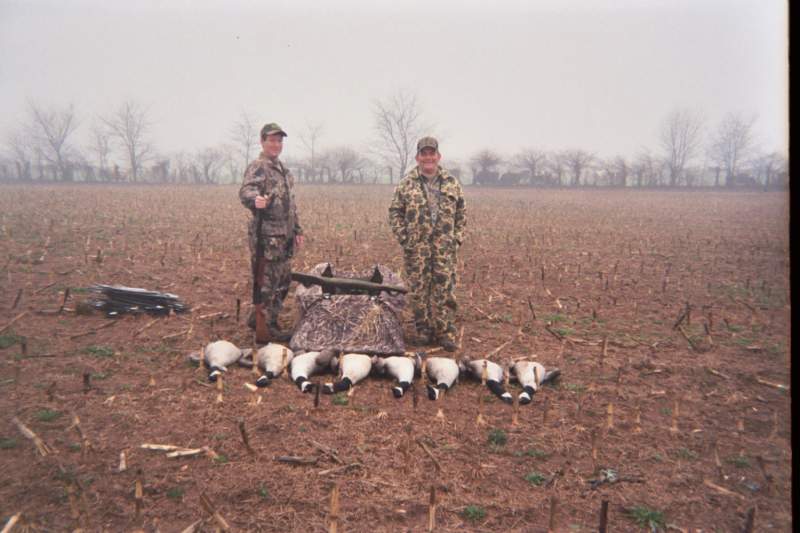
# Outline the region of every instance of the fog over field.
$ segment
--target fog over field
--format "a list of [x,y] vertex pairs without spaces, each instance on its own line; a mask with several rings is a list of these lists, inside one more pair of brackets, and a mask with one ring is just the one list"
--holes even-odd
[[[464,165],[478,150],[489,149],[507,155],[528,147],[551,151],[580,148],[601,158],[663,152],[659,136],[670,114],[682,109],[698,119],[709,142],[725,118],[733,116],[750,125],[753,153],[786,153],[788,133],[788,35],[786,2],[777,0],[623,1],[458,1],[364,2],[256,1],[108,2],[81,0],[73,2],[1,0],[0,9],[0,149],[7,160],[13,159],[11,144],[30,122],[30,106],[59,111],[73,105],[76,128],[66,143],[90,163],[98,164],[93,133],[101,122],[128,101],[147,111],[151,160],[231,145],[234,125],[246,115],[256,124],[277,120],[290,134],[283,156],[295,160],[308,157],[310,130],[317,126],[316,150],[347,146],[376,160],[375,104],[403,94],[414,98],[419,116],[417,131],[440,136],[446,162]],[[123,151],[115,147],[111,160],[128,167]],[[711,164],[701,148],[694,155],[696,165]]]

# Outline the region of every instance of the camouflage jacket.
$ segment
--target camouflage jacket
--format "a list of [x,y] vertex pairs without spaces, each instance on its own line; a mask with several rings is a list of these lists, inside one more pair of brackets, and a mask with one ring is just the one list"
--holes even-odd
[[294,178],[278,159],[272,161],[261,152],[258,158],[249,164],[245,172],[243,181],[239,193],[240,200],[244,206],[251,210],[254,216],[250,223],[249,232],[251,236],[255,234],[256,216],[255,197],[259,195],[268,196],[268,203],[264,211],[262,230],[263,236],[284,236],[290,239],[302,232],[297,214],[293,188]]
[[463,240],[464,228],[466,224],[466,210],[462,187],[458,179],[451,175],[444,169],[440,167],[439,174],[433,180],[432,187],[438,187],[441,192],[436,223],[433,222],[428,204],[428,199],[423,182],[424,177],[419,174],[419,169],[415,166],[399,183],[395,190],[393,199],[389,208],[389,220],[392,231],[405,250],[414,249],[418,244],[429,242],[432,237],[444,245],[459,246]]

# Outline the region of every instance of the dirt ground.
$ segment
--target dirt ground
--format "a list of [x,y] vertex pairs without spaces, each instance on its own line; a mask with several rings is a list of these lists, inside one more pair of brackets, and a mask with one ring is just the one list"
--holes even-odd
[[[597,531],[602,500],[607,500],[610,531],[643,531],[648,521],[668,531],[741,531],[752,508],[756,531],[791,531],[790,333],[788,195],[775,193],[530,190],[467,190],[468,234],[461,253],[458,323],[463,326],[462,353],[479,358],[506,344],[492,359],[502,363],[526,355],[563,372],[559,384],[547,386],[517,413],[475,382],[462,381],[439,402],[429,402],[419,381],[419,397],[392,398],[390,381],[370,377],[348,399],[323,396],[319,407],[285,378],[256,393],[245,387],[254,377],[246,368],[232,368],[225,377],[223,396],[185,356],[207,342],[220,337],[247,347],[253,340],[243,321],[249,309],[250,285],[245,223],[249,214],[238,202],[235,187],[0,186],[0,472],[0,525],[21,512],[20,531],[182,531],[198,520],[195,531],[213,531],[218,525],[200,503],[203,494],[234,531],[328,531],[333,487],[340,493],[339,532],[428,531],[430,488],[436,489],[436,531]],[[293,262],[295,271],[329,260],[345,271],[383,263],[400,271],[400,254],[386,223],[391,187],[300,186],[296,194],[308,241]],[[175,293],[194,308],[191,313],[169,317],[128,316],[115,320],[74,312],[93,283],[120,284]],[[166,458],[166,452],[141,449],[145,442],[211,450],[193,457]],[[14,416],[53,450],[43,457],[12,421]],[[590,487],[604,468],[616,471],[622,481]],[[315,464],[293,465],[274,460],[287,455],[317,458]],[[281,322],[289,326],[294,315],[291,293]],[[238,428],[243,421],[254,453],[244,447]],[[236,298],[242,300],[242,317],[237,323]],[[120,453],[125,452],[127,469],[120,471]]]

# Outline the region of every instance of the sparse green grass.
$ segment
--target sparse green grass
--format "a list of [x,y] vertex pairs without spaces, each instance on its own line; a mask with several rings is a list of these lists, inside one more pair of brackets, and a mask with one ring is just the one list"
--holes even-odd
[[100,372],[98,373],[93,373],[91,374],[91,378],[95,380],[104,380],[108,378],[110,374]]
[[728,457],[725,462],[732,464],[738,468],[750,468],[750,462],[748,457],[743,455],[735,455],[737,456]]
[[43,409],[36,412],[34,416],[38,421],[43,422],[49,422],[61,417],[63,413],[53,410],[47,409]]
[[488,435],[488,441],[491,445],[496,446],[504,446],[507,442],[507,435],[505,431],[501,429],[492,429]]
[[341,392],[334,395],[332,399],[332,404],[339,406],[345,406],[349,404],[349,399],[346,393]]
[[166,496],[171,499],[177,501],[183,500],[184,493],[184,489],[180,487],[172,487],[166,491]]
[[640,527],[645,528],[649,531],[653,530],[658,531],[663,531],[666,526],[663,512],[652,509],[645,506],[636,506],[625,511],[626,516],[634,522]]
[[98,346],[92,345],[85,348],[84,352],[97,357],[113,357],[115,353],[113,349],[107,346]]
[[7,333],[0,336],[0,349],[6,349],[12,346],[24,338],[13,333]]
[[530,448],[524,451],[518,451],[514,453],[518,457],[530,457],[536,459],[542,459],[547,458],[550,454],[546,451],[534,448]]
[[17,447],[18,443],[17,439],[4,437],[0,439],[0,449],[12,449]]
[[651,456],[651,460],[652,460],[659,463],[664,462],[664,458],[660,453],[656,453]]
[[547,478],[542,474],[538,472],[534,471],[528,473],[524,478],[529,484],[536,486],[541,486],[545,482]]
[[269,497],[269,492],[267,488],[262,484],[263,485],[260,485],[257,492],[259,497],[264,500],[267,500]]
[[756,340],[750,337],[741,336],[733,339],[734,344],[744,347],[750,346],[756,344]]
[[556,328],[552,331],[554,331],[563,337],[565,337],[570,335],[576,331],[572,328],[566,327],[558,327],[560,328]]
[[683,460],[689,461],[693,461],[698,458],[698,454],[695,452],[684,447],[683,447],[676,450],[675,453],[676,458]]
[[551,314],[543,316],[541,320],[554,324],[560,322],[564,322],[568,320],[568,318],[560,313],[554,313],[556,314]]
[[582,384],[572,383],[565,383],[560,385],[562,389],[578,394],[586,391],[586,386]]
[[224,464],[228,463],[229,459],[228,458],[225,454],[219,454],[213,459],[215,463],[220,464]]
[[462,517],[467,520],[473,522],[477,522],[484,519],[486,515],[486,511],[482,507],[475,505],[468,505],[462,512]]

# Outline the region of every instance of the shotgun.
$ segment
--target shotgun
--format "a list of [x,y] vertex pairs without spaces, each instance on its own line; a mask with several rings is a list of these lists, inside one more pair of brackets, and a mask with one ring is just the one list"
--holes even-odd
[[264,251],[264,242],[262,232],[263,213],[264,209],[257,209],[256,233],[256,259],[253,265],[253,301],[256,321],[255,336],[255,342],[259,344],[265,344],[269,342],[269,338],[266,321],[262,291],[262,287],[265,264]]

